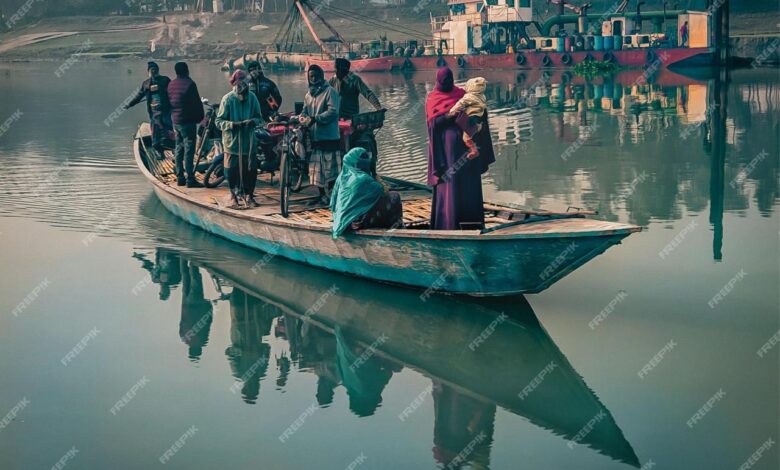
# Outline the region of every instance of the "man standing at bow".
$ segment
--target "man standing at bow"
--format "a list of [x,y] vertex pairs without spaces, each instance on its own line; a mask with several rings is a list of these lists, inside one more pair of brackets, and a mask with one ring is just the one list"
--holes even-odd
[[149,61],[147,68],[149,78],[142,83],[135,96],[128,104],[124,106],[126,110],[134,106],[145,99],[147,103],[147,111],[149,116],[152,135],[152,141],[153,147],[162,157],[163,153],[163,142],[168,138],[168,134],[173,128],[170,113],[170,106],[167,89],[171,80],[166,76],[160,75],[159,70],[159,66],[154,62]]

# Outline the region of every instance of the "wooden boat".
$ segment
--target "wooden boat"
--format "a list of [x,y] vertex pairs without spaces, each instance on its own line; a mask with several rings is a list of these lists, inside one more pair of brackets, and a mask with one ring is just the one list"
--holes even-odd
[[[242,302],[242,324],[233,326],[251,331],[264,331],[256,325],[270,317],[279,319],[291,352],[300,351],[302,341],[317,350],[335,351],[334,343],[346,342],[352,348],[370,349],[378,357],[397,365],[389,369],[411,368],[431,379],[434,387],[451,390],[464,400],[453,400],[468,409],[454,410],[435,406],[433,421],[448,418],[438,413],[473,412],[487,415],[498,406],[565,440],[573,440],[615,460],[639,468],[639,460],[611,413],[567,359],[539,321],[525,297],[475,299],[467,297],[435,296],[428,299],[423,310],[418,292],[343,275],[322,276],[319,270],[282,259],[274,259],[258,267],[251,250],[192,229],[166,212],[152,197],[141,204],[141,222],[161,246],[186,246],[186,252],[157,247],[158,255],[170,253],[206,270],[217,278],[252,298]],[[334,357],[314,358],[302,356],[297,358],[311,372],[333,369]],[[370,373],[360,377],[367,389],[382,390],[384,384],[374,385]],[[439,445],[447,445],[446,436],[437,436],[440,426],[432,426]],[[491,334],[472,349],[469,345],[487,330]],[[595,416],[600,417],[590,432],[580,433]],[[263,401],[263,388],[258,384],[252,389],[260,392],[251,399]],[[332,381],[349,389],[350,384],[333,376]],[[322,367],[314,367],[312,360],[330,362]],[[493,425],[485,428],[492,442]],[[359,369],[368,370],[373,366],[366,361]],[[541,380],[537,378],[542,370],[551,370]],[[538,385],[530,391],[526,388],[536,381]],[[397,415],[403,408],[386,412]],[[176,267],[181,264],[174,261],[166,264]],[[412,389],[410,399],[420,391]],[[247,348],[260,349],[254,343]],[[453,447],[458,452],[463,445]]]
[[331,213],[327,207],[309,207],[313,194],[302,191],[291,203],[289,219],[279,212],[278,189],[267,178],[260,181],[256,193],[261,206],[250,210],[231,210],[223,204],[228,198],[228,188],[207,189],[176,187],[171,153],[161,160],[151,150],[149,124],[142,124],[134,140],[134,154],[139,169],[152,185],[154,192],[168,210],[190,223],[229,240],[266,252],[319,267],[381,281],[428,289],[428,294],[436,291],[484,296],[539,292],[632,233],[641,230],[637,226],[590,219],[579,213],[560,214],[526,211],[503,205],[485,204],[486,226],[484,230],[428,231],[431,195],[424,186],[388,179],[403,198],[405,229],[368,229],[333,239],[331,235]]

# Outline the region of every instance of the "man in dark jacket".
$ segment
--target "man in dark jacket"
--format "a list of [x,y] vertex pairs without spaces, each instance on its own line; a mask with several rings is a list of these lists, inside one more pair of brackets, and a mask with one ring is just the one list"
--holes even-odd
[[204,118],[204,110],[196,84],[190,78],[187,64],[183,62],[177,62],[174,67],[177,76],[168,86],[168,95],[171,107],[171,112],[176,138],[175,158],[176,164],[177,185],[182,186],[186,183],[187,187],[202,187],[195,179],[194,166],[194,152],[196,136],[196,126]]
[[247,65],[247,69],[250,79],[250,89],[255,95],[259,102],[262,116],[266,122],[270,121],[273,115],[280,109],[282,102],[282,96],[276,84],[264,75],[264,71],[262,65],[256,61],[250,61]]
[[170,114],[170,105],[168,97],[167,88],[170,82],[169,78],[159,74],[159,66],[154,62],[148,62],[147,70],[149,78],[143,82],[135,96],[125,107],[126,110],[134,106],[145,99],[147,103],[147,111],[149,116],[152,133],[152,143],[154,148],[162,155],[163,147],[163,143],[167,138],[167,134],[172,130],[172,124]]

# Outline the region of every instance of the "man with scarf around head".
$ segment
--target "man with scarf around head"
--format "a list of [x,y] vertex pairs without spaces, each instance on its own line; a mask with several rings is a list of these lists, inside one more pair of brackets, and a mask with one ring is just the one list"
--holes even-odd
[[147,70],[149,78],[143,82],[134,97],[124,108],[129,109],[145,99],[147,104],[147,111],[149,116],[152,133],[152,140],[153,148],[159,152],[162,157],[163,143],[168,137],[168,133],[173,129],[170,113],[170,106],[167,89],[171,80],[166,76],[160,76],[158,64],[150,61],[147,65]]
[[335,61],[335,76],[330,79],[329,84],[339,95],[341,99],[340,117],[350,119],[354,116],[360,113],[359,98],[361,95],[378,110],[382,109],[380,102],[375,94],[358,75],[350,71],[351,64],[349,60],[342,58],[337,58]]
[[174,67],[177,77],[168,85],[168,93],[171,106],[171,114],[174,126],[176,141],[175,154],[177,185],[182,186],[186,183],[187,187],[201,187],[200,183],[196,182],[194,168],[194,154],[196,135],[196,126],[204,117],[203,107],[197,86],[190,78],[187,64],[183,62],[177,62]]
[[255,95],[259,102],[262,116],[265,121],[270,121],[280,108],[282,103],[282,96],[275,82],[264,75],[264,71],[262,65],[257,61],[249,61],[247,65],[247,70],[249,74],[250,85],[250,89]]
[[230,78],[230,85],[234,88],[223,97],[214,123],[222,132],[222,140],[225,154],[224,159],[224,165],[231,194],[231,208],[239,208],[239,197],[243,198],[246,207],[256,207],[254,193],[257,177],[257,162],[253,155],[254,149],[254,129],[258,126],[264,124],[259,103],[255,95],[249,92],[246,72],[237,69]]
[[340,139],[339,122],[340,99],[339,94],[325,81],[323,69],[316,65],[311,65],[307,72],[309,90],[304,99],[304,106],[300,118],[301,124],[310,128],[310,134],[312,150],[309,166],[309,180],[310,184],[318,187],[322,199],[325,204],[329,203],[327,193],[337,178],[340,170]]

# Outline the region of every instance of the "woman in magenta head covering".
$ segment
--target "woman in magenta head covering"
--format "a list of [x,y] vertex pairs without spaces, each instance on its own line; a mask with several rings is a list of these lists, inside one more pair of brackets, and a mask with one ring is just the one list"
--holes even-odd
[[465,94],[464,90],[454,85],[453,71],[444,66],[437,72],[435,89],[426,98],[426,117],[429,137],[428,184],[433,187],[433,195],[431,219],[431,228],[435,230],[453,230],[478,228],[484,226],[484,218],[481,176],[495,160],[486,113],[482,116],[482,128],[471,136],[479,150],[479,155],[471,159],[467,158],[468,150],[463,142],[462,133],[469,130],[467,117],[462,114],[450,119],[446,114],[458,100]]

